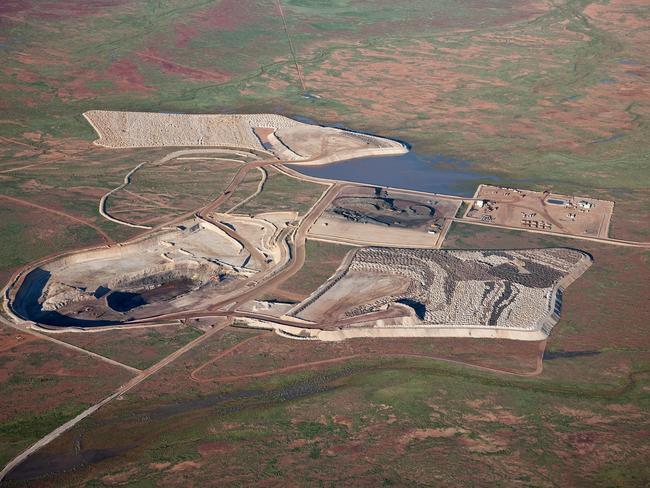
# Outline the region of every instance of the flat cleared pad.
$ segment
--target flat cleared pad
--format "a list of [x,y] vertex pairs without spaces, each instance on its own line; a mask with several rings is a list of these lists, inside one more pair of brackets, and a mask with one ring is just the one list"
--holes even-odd
[[585,197],[580,197],[507,188],[480,184],[475,197],[486,203],[473,204],[465,217],[485,222],[525,229],[533,229],[573,235],[607,238],[610,221],[614,206],[613,202]]
[[[327,317],[328,323],[348,319],[356,319],[362,323],[366,314],[385,311],[392,320],[387,324],[398,327],[488,327],[534,331],[541,329],[559,316],[563,288],[580,275],[591,263],[591,257],[580,251],[562,248],[508,251],[458,251],[415,249],[363,248],[354,252],[352,258],[326,283],[289,313],[293,316],[314,321]],[[396,307],[403,309],[402,319],[394,320]]]
[[445,220],[453,218],[460,204],[459,200],[446,199],[436,196],[426,196],[392,190],[365,188],[346,188],[310,229],[309,235],[320,239],[353,243],[361,245],[373,245],[403,247],[437,247]]
[[279,298],[292,300],[298,302],[306,298],[328,279],[341,265],[346,255],[355,248],[346,245],[312,240],[307,240],[305,245],[306,255],[306,260],[303,266],[293,277],[282,284],[275,291]]

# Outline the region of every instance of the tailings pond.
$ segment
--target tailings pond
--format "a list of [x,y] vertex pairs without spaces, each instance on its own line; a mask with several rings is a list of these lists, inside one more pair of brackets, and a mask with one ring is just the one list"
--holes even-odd
[[327,179],[435,193],[471,197],[479,183],[498,183],[499,179],[493,175],[462,170],[470,163],[442,156],[425,157],[412,152],[397,156],[368,157],[349,160],[331,164],[316,166],[287,165],[296,171],[308,176]]

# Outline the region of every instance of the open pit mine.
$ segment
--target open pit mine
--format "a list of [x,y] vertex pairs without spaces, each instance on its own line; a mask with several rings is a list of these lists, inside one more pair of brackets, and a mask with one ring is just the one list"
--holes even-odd
[[[93,111],[83,114],[100,136],[94,144],[109,148],[170,147],[170,154],[156,162],[156,169],[180,155],[207,165],[239,164],[229,175],[229,184],[206,205],[155,226],[136,225],[108,214],[106,200],[131,184],[132,177],[150,162],[141,162],[125,176],[122,184],[105,195],[99,203],[99,214],[116,223],[147,230],[128,242],[48,257],[18,271],[4,291],[4,307],[15,321],[31,327],[55,329],[142,325],[228,315],[249,326],[271,329],[284,336],[306,340],[340,340],[351,337],[466,336],[537,340],[547,337],[560,315],[564,289],[591,265],[591,257],[574,249],[548,249],[496,251],[459,251],[439,249],[464,198],[304,177],[282,164],[315,165],[368,156],[403,154],[409,150],[400,142],[342,129],[311,125],[273,114],[233,115],[196,115]],[[305,262],[305,242],[309,238],[363,247],[350,251],[335,274],[300,303],[284,303],[262,298],[299,271]],[[319,189],[306,212],[273,209],[279,197],[295,203],[293,194],[275,195],[251,215],[235,212],[244,203],[265,193],[266,167],[290,180],[306,180]],[[255,192],[234,205],[228,202],[252,169],[264,174]]]
[[[32,270],[18,283],[11,301],[13,312],[24,320],[30,320],[45,326],[93,327],[116,325],[140,319],[214,305],[236,295],[254,276],[272,267],[286,263],[288,253],[273,239],[285,229],[280,223],[250,218],[234,219],[229,228],[197,218],[183,223],[172,230],[162,230],[130,244],[74,254],[41,265]],[[225,230],[238,229],[241,234],[251,238],[257,247],[252,248],[247,239],[244,243],[232,237]]]

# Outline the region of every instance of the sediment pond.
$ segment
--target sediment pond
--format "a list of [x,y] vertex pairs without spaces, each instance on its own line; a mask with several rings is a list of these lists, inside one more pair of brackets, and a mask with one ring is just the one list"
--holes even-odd
[[354,159],[326,165],[314,166],[287,165],[293,169],[305,175],[320,178],[427,192],[471,197],[479,183],[498,183],[498,178],[493,175],[463,170],[469,163],[442,156],[423,156],[411,151],[407,154],[396,156],[368,157]]

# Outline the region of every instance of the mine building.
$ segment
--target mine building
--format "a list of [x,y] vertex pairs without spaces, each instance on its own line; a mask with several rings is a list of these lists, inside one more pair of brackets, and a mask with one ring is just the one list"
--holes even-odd
[[594,207],[593,203],[585,200],[582,200],[578,202],[578,206],[583,209],[588,210]]

